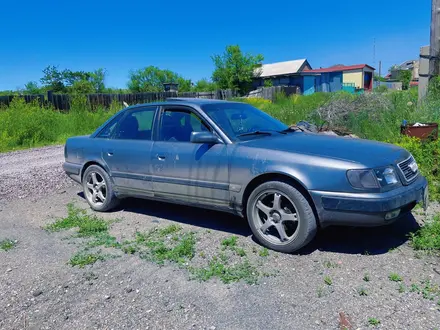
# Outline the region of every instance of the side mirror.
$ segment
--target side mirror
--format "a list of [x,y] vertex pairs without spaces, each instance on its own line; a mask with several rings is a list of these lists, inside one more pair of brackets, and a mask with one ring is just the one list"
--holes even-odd
[[209,144],[216,144],[221,143],[221,141],[217,136],[210,132],[191,132],[190,142],[194,143]]

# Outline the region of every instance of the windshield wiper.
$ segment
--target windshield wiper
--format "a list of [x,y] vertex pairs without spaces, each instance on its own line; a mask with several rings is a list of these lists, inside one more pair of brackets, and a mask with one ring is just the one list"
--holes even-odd
[[271,135],[273,134],[267,131],[260,131],[258,130],[256,131],[240,134],[236,137],[252,136],[253,135]]

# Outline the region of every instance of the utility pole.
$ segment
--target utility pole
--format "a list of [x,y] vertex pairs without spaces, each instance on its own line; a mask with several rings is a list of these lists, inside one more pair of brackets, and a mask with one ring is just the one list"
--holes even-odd
[[382,79],[381,73],[382,75],[381,71],[382,67],[382,63],[383,62],[379,61],[379,80],[378,84],[380,87],[381,83],[381,77]]
[[431,25],[430,46],[429,67],[429,71],[428,75],[430,80],[439,74],[439,63],[440,41],[440,0],[432,0],[432,6]]

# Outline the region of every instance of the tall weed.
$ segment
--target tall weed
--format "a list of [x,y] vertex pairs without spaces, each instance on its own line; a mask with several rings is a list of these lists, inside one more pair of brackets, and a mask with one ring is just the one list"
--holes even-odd
[[64,143],[68,137],[76,135],[85,135],[90,134],[99,126],[121,108],[113,103],[109,110],[99,109],[93,112],[89,109],[87,103],[82,99],[72,100],[72,108],[70,112],[63,113],[46,106],[40,106],[37,101],[31,103],[27,103],[21,98],[15,98],[8,107],[0,107],[0,152],[4,152],[14,150],[53,144]]

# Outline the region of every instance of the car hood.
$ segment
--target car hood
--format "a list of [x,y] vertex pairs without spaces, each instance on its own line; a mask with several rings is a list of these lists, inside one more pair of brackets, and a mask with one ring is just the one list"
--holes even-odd
[[245,146],[311,155],[328,158],[338,159],[346,161],[358,163],[370,167],[384,166],[409,157],[409,152],[402,148],[391,144],[362,139],[334,136],[319,134],[295,132],[284,135],[275,135],[268,137],[261,137],[242,142]]

